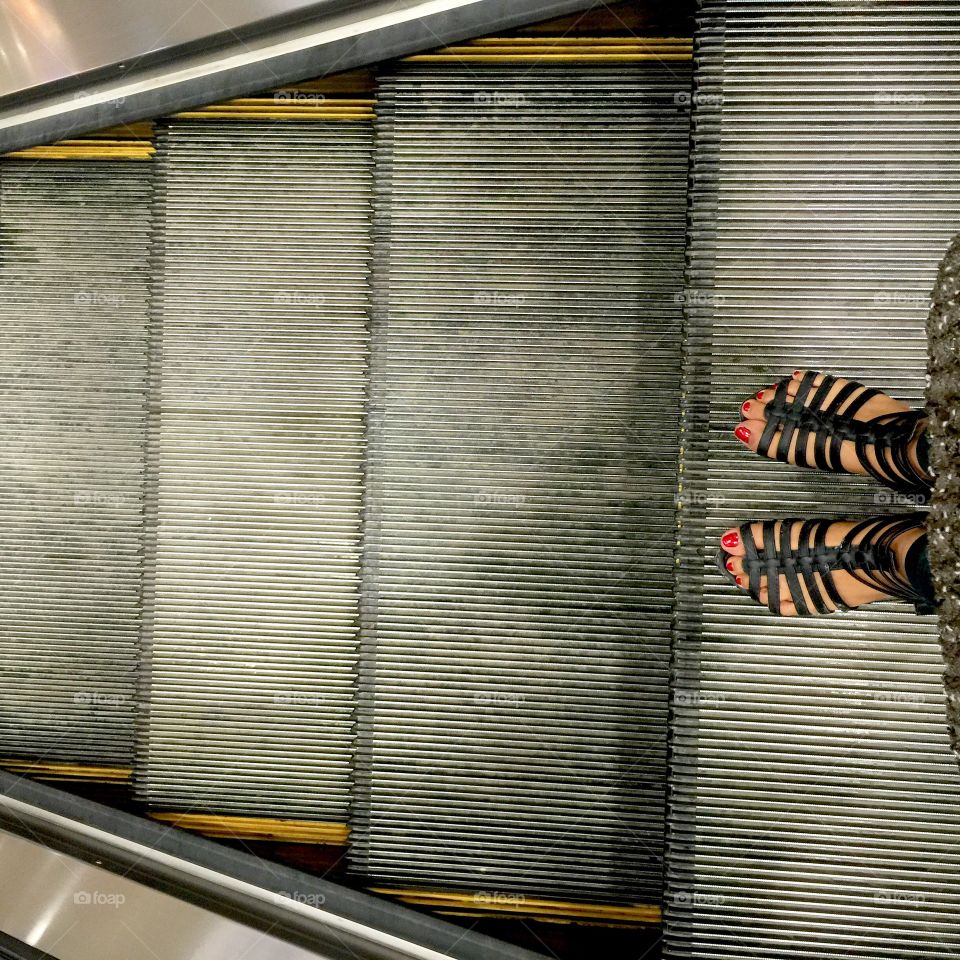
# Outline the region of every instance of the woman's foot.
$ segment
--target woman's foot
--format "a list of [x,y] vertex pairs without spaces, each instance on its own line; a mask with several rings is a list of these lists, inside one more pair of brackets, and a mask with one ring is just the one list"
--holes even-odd
[[[907,560],[911,547],[927,535],[920,515],[913,514],[906,517],[880,517],[868,521],[791,519],[752,523],[727,530],[721,537],[720,563],[740,588],[782,616],[832,612],[838,609],[859,607],[869,603],[899,599],[915,603],[929,592],[929,584],[913,584],[910,580],[913,564]],[[769,574],[778,573],[776,586],[770,584]]]
[[[843,378],[828,377],[828,388],[820,390],[826,375],[797,369],[791,378],[765,390],[743,402],[741,409],[742,423],[735,429],[735,436],[754,452],[795,465],[813,466],[861,475],[871,475],[892,487],[929,487],[933,480],[918,456],[920,439],[926,428],[926,419],[907,405],[880,392]],[[891,442],[884,439],[880,449],[867,439],[858,444],[853,438],[856,430],[884,434],[884,423],[907,420],[893,444],[901,449],[891,449]],[[843,418],[865,426],[844,427]],[[785,431],[789,432],[788,442],[784,442]]]

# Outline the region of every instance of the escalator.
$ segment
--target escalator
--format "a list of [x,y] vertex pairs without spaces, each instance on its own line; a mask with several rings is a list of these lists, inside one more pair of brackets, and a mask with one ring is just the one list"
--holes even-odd
[[[668,957],[945,957],[960,949],[952,819],[960,778],[947,743],[935,626],[893,605],[820,621],[778,621],[732,592],[714,571],[711,543],[732,521],[791,513],[863,515],[914,509],[855,477],[827,478],[759,460],[730,437],[741,399],[795,367],[836,370],[922,404],[927,298],[939,257],[959,225],[955,139],[960,9],[936,0],[904,7],[842,0],[702,0],[695,24],[636,3],[438,45],[315,79],[249,87],[89,134],[16,150],[0,159],[0,313],[3,343],[0,641],[0,766],[84,793],[106,792],[146,824],[208,856],[201,834],[278,858],[336,865],[337,877],[374,895],[355,908],[489,922],[613,937],[610,956],[659,949]],[[0,931],[47,950],[34,925]],[[582,956],[560,936],[533,949]],[[454,957],[444,924],[430,947]]]
[[[39,326],[69,329],[41,382],[19,378],[64,416],[52,461],[43,431],[24,430],[9,469],[43,508],[42,530],[11,509],[2,519],[8,535],[44,556],[25,589],[43,650],[20,644],[8,692],[29,701],[4,743],[13,770],[125,784],[152,819],[226,839],[345,847],[351,879],[385,896],[460,913],[648,926],[660,920],[672,587],[655,573],[672,563],[689,121],[689,39],[544,36],[486,38],[394,64],[160,116],[135,144],[108,133],[14,153],[0,170],[2,202],[24,212],[2,266],[16,295],[9,321],[28,355]],[[90,620],[89,638],[64,621],[63,663],[45,673],[50,570],[72,586],[60,606]],[[69,258],[83,278],[50,286],[65,229],[100,259]],[[70,308],[90,312],[89,356],[72,352]],[[108,425],[126,440],[119,466],[89,440]],[[78,744],[35,739],[45,724],[69,723]],[[84,474],[60,434],[76,439],[92,462]],[[45,473],[23,477],[23,442]],[[90,203],[106,192],[117,222]],[[92,578],[102,552],[119,567]],[[61,207],[89,214],[65,227]],[[95,336],[109,322],[114,342]],[[657,415],[668,395],[675,413]]]

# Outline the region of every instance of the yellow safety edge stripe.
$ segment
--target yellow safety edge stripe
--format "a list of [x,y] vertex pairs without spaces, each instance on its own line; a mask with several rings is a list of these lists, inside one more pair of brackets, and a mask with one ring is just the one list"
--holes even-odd
[[647,37],[634,35],[628,36],[602,36],[592,37],[550,36],[537,36],[491,37],[478,38],[458,45],[459,46],[546,45],[614,45],[673,46],[692,47],[692,37]]
[[624,37],[520,37],[506,38],[486,37],[465,43],[453,45],[405,58],[407,62],[490,62],[529,61],[636,62],[662,60],[688,60],[692,58],[692,40],[688,38]]
[[567,922],[599,923],[616,925],[625,924],[657,924],[661,922],[662,912],[660,906],[648,904],[599,904],[554,900],[502,893],[468,893],[381,887],[373,887],[372,892],[393,897],[410,904],[472,915],[506,914]]
[[62,148],[55,145],[34,147],[19,151],[14,151],[4,155],[2,159],[53,160],[111,160],[144,161],[153,159],[155,151],[153,147],[141,150],[124,150],[68,148]]
[[462,53],[445,53],[418,55],[407,58],[408,62],[504,63],[508,62],[519,63],[553,62],[608,63],[683,61],[689,61],[693,56],[689,53],[656,53],[648,52],[626,53],[580,53],[534,52],[500,53],[484,54],[476,50]]
[[240,98],[174,114],[170,118],[196,120],[215,119],[259,120],[373,120],[375,100],[365,98],[345,99],[329,99],[305,93],[300,100],[294,92],[287,96],[276,94],[273,98],[263,97]]
[[133,772],[131,768],[121,767],[86,765],[62,762],[36,761],[16,759],[0,759],[0,767],[14,773],[32,776],[41,779],[48,779],[102,782],[125,782],[130,780]]
[[348,824],[338,823],[225,815],[199,814],[168,812],[150,812],[148,816],[158,821],[213,837],[284,842],[322,844],[343,846],[348,842],[350,831]]

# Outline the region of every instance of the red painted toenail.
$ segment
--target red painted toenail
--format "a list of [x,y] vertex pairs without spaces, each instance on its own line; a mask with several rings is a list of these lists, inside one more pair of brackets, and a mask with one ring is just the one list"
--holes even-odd
[[721,543],[724,548],[736,548],[739,544],[739,533],[735,531],[725,534],[722,538]]
[[797,378],[801,377],[803,371],[799,370],[795,370],[793,373],[793,378]]
[[734,564],[733,560],[728,560],[725,565],[727,570],[731,572],[734,572]]
[[750,401],[745,401],[742,405],[742,410],[744,413],[748,413],[750,409],[751,405]]
[[764,391],[762,390],[757,392],[756,397],[758,399],[762,399]]
[[751,434],[748,428],[741,424],[741,425],[736,428],[734,432],[735,436],[742,442],[747,443],[750,441]]
[[735,578],[736,585],[739,587],[743,587],[743,581],[742,577],[739,576]]

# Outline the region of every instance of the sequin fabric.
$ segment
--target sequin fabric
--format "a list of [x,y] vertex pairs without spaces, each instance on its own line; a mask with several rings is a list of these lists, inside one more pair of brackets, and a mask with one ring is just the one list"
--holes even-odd
[[928,321],[929,350],[927,396],[929,414],[930,462],[935,480],[928,523],[930,560],[936,594],[942,603],[939,609],[941,643],[945,661],[945,685],[952,746],[956,756],[960,759],[960,238],[959,234],[952,242],[940,266]]

